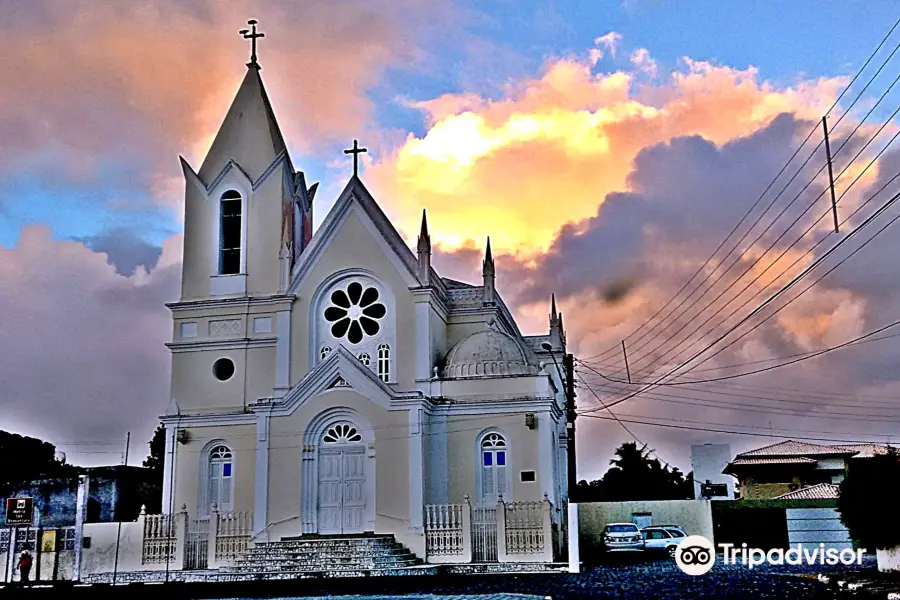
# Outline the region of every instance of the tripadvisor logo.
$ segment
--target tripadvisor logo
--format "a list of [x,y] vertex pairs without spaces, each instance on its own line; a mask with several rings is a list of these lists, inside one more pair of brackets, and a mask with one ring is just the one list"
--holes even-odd
[[685,537],[676,548],[675,559],[677,566],[685,573],[691,575],[702,575],[708,572],[712,567],[715,562],[715,549],[712,542],[703,536],[698,536],[694,535]]
[[[738,547],[730,543],[718,544],[725,565],[743,564],[750,569],[764,564],[773,565],[799,565],[803,564],[816,565],[861,565],[865,549],[846,549],[827,548],[821,543],[812,547],[798,544],[787,549],[777,548],[768,551],[758,548],[749,548],[746,543]],[[688,536],[681,541],[675,552],[676,565],[688,575],[703,575],[712,568],[716,560],[715,548],[712,542],[703,536]]]

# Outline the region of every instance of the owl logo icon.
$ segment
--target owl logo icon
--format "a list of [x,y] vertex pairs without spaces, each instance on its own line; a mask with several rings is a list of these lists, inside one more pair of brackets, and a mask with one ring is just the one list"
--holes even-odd
[[675,555],[676,564],[681,570],[687,574],[696,576],[705,574],[711,569],[715,562],[715,550],[712,542],[703,536],[688,536],[683,539],[676,548]]

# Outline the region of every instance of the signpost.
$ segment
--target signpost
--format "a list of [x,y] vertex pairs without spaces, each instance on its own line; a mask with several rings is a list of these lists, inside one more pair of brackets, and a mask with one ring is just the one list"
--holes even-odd
[[[18,534],[18,526],[24,526],[28,527],[32,525],[33,517],[33,498],[29,497],[22,497],[18,498],[6,498],[6,525],[11,527],[9,547],[8,555],[9,559],[6,569],[6,581],[12,581],[12,577],[17,558],[16,553],[16,549]],[[27,540],[27,528],[26,530],[26,542]]]
[[6,498],[6,524],[10,526],[27,525],[31,525],[33,518],[33,498],[29,497],[24,497],[20,498]]

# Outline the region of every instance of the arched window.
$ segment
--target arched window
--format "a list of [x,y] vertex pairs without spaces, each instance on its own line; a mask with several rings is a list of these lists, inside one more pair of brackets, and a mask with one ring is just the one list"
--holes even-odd
[[331,347],[326,345],[321,348],[320,353],[320,359],[324,361],[328,356],[331,353],[332,349]]
[[368,353],[361,353],[358,358],[363,365],[368,367],[370,364],[370,357]]
[[241,266],[242,200],[239,192],[230,189],[222,195],[220,201],[220,232],[219,255],[219,274],[224,275],[240,274]]
[[378,376],[382,381],[387,382],[390,380],[390,347],[386,344],[380,344],[378,347],[378,363],[377,367],[378,371]]
[[500,433],[488,433],[482,440],[480,449],[481,481],[481,493],[482,501],[486,503],[498,502],[500,495],[507,495],[507,446],[505,438]]
[[224,445],[216,445],[210,451],[208,457],[208,468],[207,497],[203,507],[208,515],[214,506],[221,512],[232,510],[233,504],[233,493],[234,489],[233,480],[234,475],[233,468],[233,456],[230,448]]

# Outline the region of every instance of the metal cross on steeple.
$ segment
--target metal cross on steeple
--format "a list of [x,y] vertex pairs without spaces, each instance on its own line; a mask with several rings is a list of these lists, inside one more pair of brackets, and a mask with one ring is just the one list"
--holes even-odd
[[251,25],[252,30],[248,29],[243,29],[238,32],[244,37],[242,38],[251,40],[251,61],[247,66],[257,65],[256,40],[259,38],[265,37],[265,33],[257,33],[256,24],[257,26],[258,20],[252,19],[247,21],[249,25]]
[[366,153],[368,148],[359,148],[358,144],[358,140],[354,139],[353,148],[351,149],[344,150],[344,154],[353,154],[353,175],[358,177],[358,157],[360,153]]

